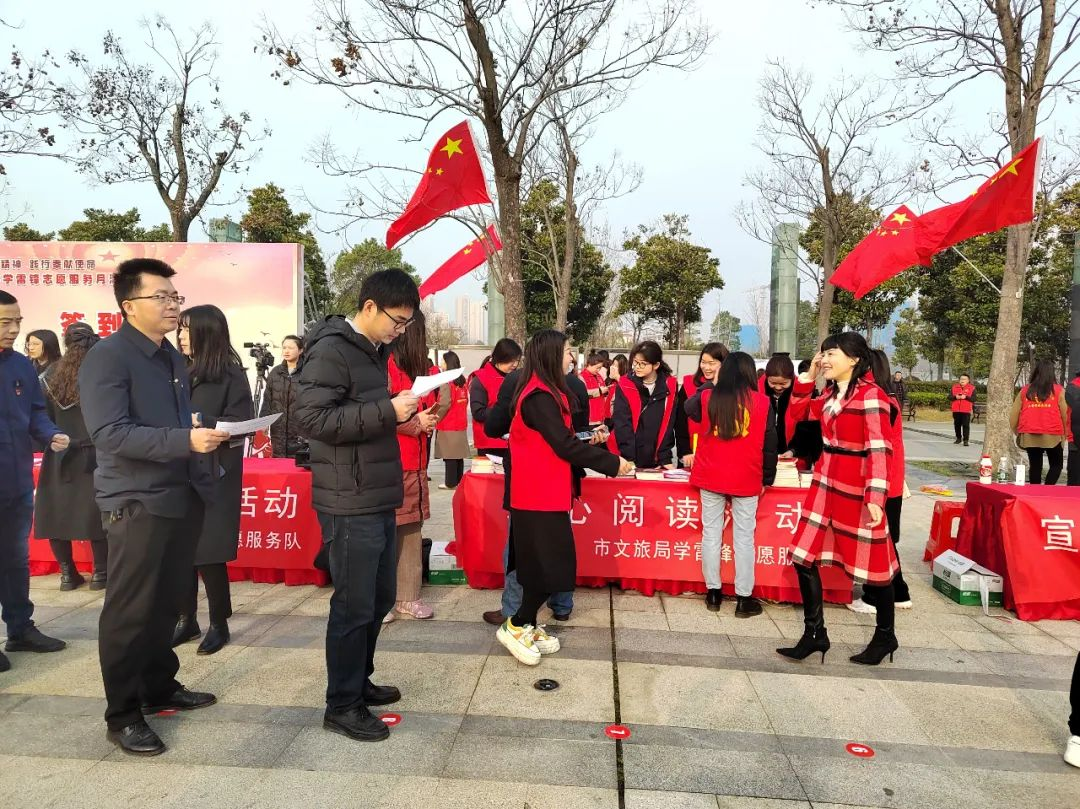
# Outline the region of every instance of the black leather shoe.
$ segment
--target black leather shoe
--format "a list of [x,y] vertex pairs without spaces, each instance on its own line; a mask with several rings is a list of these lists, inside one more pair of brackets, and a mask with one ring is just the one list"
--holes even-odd
[[86,579],[81,575],[74,565],[61,565],[60,574],[60,591],[71,591],[76,589],[86,583]]
[[735,614],[735,618],[747,618],[759,615],[764,611],[760,603],[756,598],[737,596],[737,600]]
[[9,652],[24,652],[47,653],[60,651],[66,647],[66,642],[45,635],[38,630],[36,626],[31,625],[18,639],[9,638],[6,643],[5,650]]
[[197,621],[194,617],[180,616],[175,627],[172,642],[174,648],[179,645],[199,637],[202,633]]
[[98,571],[94,571],[91,577],[88,589],[92,591],[105,590],[107,585],[107,573],[103,570]]
[[708,610],[715,612],[720,610],[723,599],[722,591],[719,589],[709,589],[706,598],[706,605]]
[[372,742],[386,740],[389,736],[390,730],[379,718],[375,716],[363,706],[339,713],[332,713],[328,711],[324,714],[324,728],[328,730],[348,737],[355,740]]
[[141,709],[144,715],[155,714],[165,710],[186,711],[207,707],[216,703],[216,698],[213,694],[202,692],[193,692],[182,686],[162,702],[153,704],[144,704]]
[[197,649],[197,655],[209,655],[221,650],[230,641],[230,633],[227,623],[219,624],[211,624],[205,636]]
[[0,672],[4,672],[10,670],[11,666],[9,659],[0,651]]
[[563,613],[553,613],[553,620],[561,622],[566,622],[570,620],[571,616],[571,612]]
[[501,610],[495,610],[491,611],[483,612],[483,620],[490,625],[499,626],[503,623],[505,619],[502,614]]
[[166,746],[152,728],[145,721],[139,720],[117,731],[111,730],[107,731],[106,737],[128,754],[142,756],[156,756],[166,751]]
[[391,686],[380,686],[368,682],[365,687],[364,692],[364,700],[367,706],[380,706],[392,704],[400,701],[401,697],[400,691],[397,687]]

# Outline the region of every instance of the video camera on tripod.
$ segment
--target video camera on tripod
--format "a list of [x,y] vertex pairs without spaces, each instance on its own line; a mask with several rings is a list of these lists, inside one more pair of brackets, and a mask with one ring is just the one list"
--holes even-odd
[[274,356],[269,352],[269,343],[245,342],[242,347],[249,349],[249,355],[256,360],[256,371],[259,376],[264,376],[274,364]]

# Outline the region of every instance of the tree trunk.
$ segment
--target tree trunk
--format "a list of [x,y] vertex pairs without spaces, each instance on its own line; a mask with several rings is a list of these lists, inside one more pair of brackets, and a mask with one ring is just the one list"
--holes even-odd
[[987,398],[986,430],[983,451],[994,458],[1012,455],[1014,448],[1009,413],[1014,394],[1013,385],[1017,369],[1017,352],[1020,336],[1023,307],[1022,293],[1031,246],[1032,224],[1009,227],[1007,236],[1006,259],[1002,284],[998,319],[990,371]]
[[936,364],[937,366],[937,380],[940,381],[944,379],[944,359],[939,359]]
[[187,242],[189,233],[190,223],[191,220],[183,215],[170,211],[173,242]]
[[527,336],[521,261],[520,180],[512,177],[499,177],[497,171],[496,180],[499,202],[499,226],[503,245],[500,266],[502,277],[501,289],[504,299],[506,336],[524,346]]

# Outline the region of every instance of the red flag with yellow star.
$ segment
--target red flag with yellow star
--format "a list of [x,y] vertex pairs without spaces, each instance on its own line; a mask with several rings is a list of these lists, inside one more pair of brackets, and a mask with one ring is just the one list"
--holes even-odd
[[430,154],[425,173],[403,213],[388,229],[386,241],[387,248],[391,249],[405,236],[418,230],[446,213],[465,206],[491,202],[478,154],[467,122],[463,121],[442,136]]
[[919,264],[929,265],[929,258],[920,255],[916,242],[918,217],[905,206],[901,206],[887,217],[850,252],[836,269],[829,280],[834,286],[851,291],[857,299],[864,297],[868,292],[906,269]]
[[1031,221],[1034,215],[1035,187],[1038,171],[1038,152],[1041,139],[1037,139],[988,179],[968,198],[959,202],[929,211],[919,218],[917,239],[920,252],[928,257],[947,249],[967,239],[1009,226]]
[[470,242],[446,261],[427,279],[419,286],[419,294],[421,299],[439,292],[481,264],[491,255],[501,249],[502,245],[495,230],[495,225],[489,225],[485,236]]

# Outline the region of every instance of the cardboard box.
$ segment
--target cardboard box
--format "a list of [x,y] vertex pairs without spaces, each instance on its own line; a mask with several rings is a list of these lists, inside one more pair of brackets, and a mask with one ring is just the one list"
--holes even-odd
[[446,541],[434,541],[432,544],[429,559],[429,568],[431,571],[442,570],[454,570],[458,569],[456,558],[453,554],[447,552],[447,547],[449,543]]
[[463,585],[468,583],[463,570],[436,570],[432,569],[429,573],[428,583],[432,585]]
[[988,607],[993,606],[1001,607],[1003,603],[1003,581],[1001,576],[952,550],[940,554],[933,562],[933,587],[958,604]]

